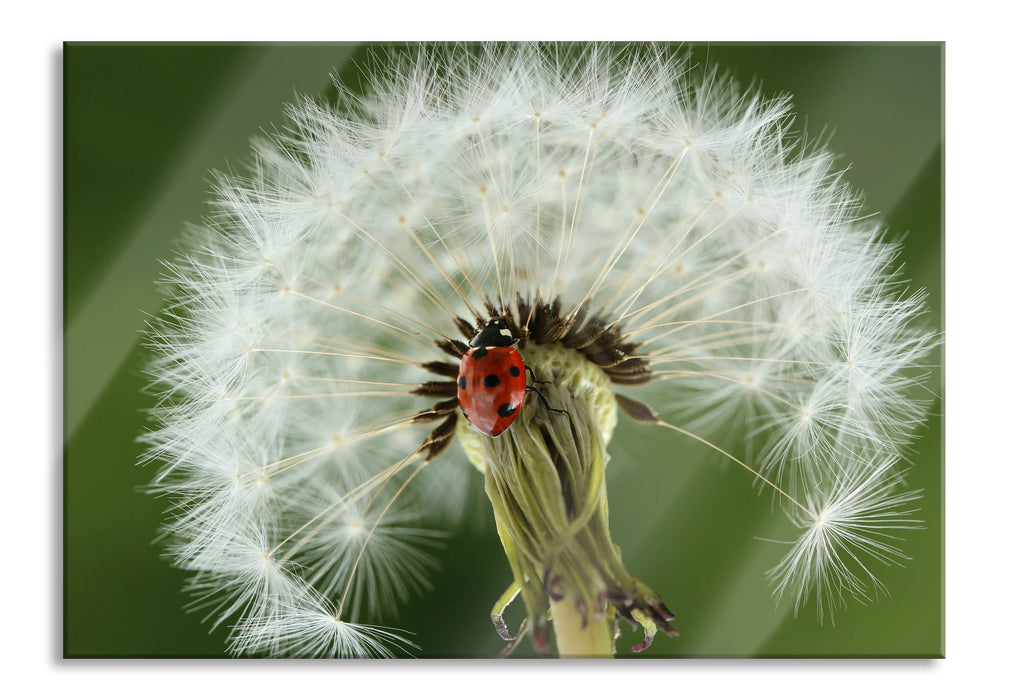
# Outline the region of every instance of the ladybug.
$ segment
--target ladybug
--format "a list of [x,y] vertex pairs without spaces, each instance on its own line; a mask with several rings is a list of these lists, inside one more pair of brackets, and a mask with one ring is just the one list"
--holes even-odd
[[492,437],[501,434],[514,420],[527,392],[525,363],[515,346],[517,342],[503,318],[494,318],[489,320],[469,343],[470,348],[461,359],[457,383],[457,397],[464,416],[477,430]]

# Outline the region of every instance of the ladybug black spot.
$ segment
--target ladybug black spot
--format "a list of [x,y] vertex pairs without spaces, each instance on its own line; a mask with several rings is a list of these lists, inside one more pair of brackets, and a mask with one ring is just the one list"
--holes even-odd
[[462,376],[464,377],[459,377],[458,382],[458,384],[459,388],[465,390],[466,388],[467,383],[466,381],[466,377]]
[[516,377],[520,376],[521,372],[521,371],[518,367],[513,365],[509,369],[509,373],[512,377]]
[[500,380],[498,376],[494,374],[489,374],[484,379],[484,386],[487,388],[492,388],[497,386],[500,384]]
[[502,403],[498,408],[497,412],[499,416],[504,417],[508,417],[515,413],[516,407],[510,403]]
[[472,357],[475,359],[480,359],[487,356],[490,353],[486,347],[479,347],[473,352]]

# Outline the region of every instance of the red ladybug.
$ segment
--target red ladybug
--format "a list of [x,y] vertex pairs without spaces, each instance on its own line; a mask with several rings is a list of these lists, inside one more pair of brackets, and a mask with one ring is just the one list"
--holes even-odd
[[501,434],[513,421],[524,400],[527,389],[524,363],[517,349],[513,347],[517,342],[502,318],[495,318],[488,321],[469,344],[471,348],[461,359],[457,383],[457,397],[463,414],[476,429],[492,437]]

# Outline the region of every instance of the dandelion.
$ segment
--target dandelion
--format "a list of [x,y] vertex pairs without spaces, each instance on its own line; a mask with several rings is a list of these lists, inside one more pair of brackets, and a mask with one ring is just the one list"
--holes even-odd
[[[289,127],[256,143],[249,173],[218,175],[213,214],[192,236],[189,252],[168,266],[173,299],[148,336],[156,354],[150,370],[158,397],[146,458],[162,466],[151,488],[172,498],[170,551],[177,566],[193,571],[194,602],[216,623],[231,624],[232,652],[298,656],[387,655],[410,646],[397,632],[364,622],[426,588],[441,538],[430,523],[459,522],[470,479],[482,479],[513,577],[489,612],[499,634],[513,643],[526,634],[540,653],[548,653],[552,631],[562,655],[609,656],[622,619],[644,631],[634,650],[644,649],[658,632],[676,634],[658,581],[646,586],[627,569],[609,532],[605,474],[609,439],[629,419],[687,436],[746,472],[797,528],[795,541],[769,576],[775,595],[801,605],[812,596],[822,616],[846,598],[865,599],[882,585],[875,567],[901,559],[896,535],[918,525],[898,464],[924,409],[908,397],[934,336],[914,326],[925,305],[921,294],[905,294],[894,271],[896,248],[883,242],[879,226],[859,216],[859,203],[825,152],[793,137],[788,99],[762,97],[660,48],[520,46],[421,48],[373,71],[364,96],[339,86],[336,107],[305,99],[289,109]],[[484,386],[462,386],[459,364],[479,332],[499,328],[498,346],[514,348],[521,360],[507,377],[482,364]],[[491,438],[460,405],[460,396],[497,398],[503,381],[522,398],[496,406],[507,427]],[[503,611],[521,597],[524,623],[510,631]]]

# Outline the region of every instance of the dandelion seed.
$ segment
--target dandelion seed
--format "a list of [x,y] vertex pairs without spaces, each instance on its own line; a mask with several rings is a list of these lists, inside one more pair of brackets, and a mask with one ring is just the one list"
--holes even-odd
[[407,650],[415,645],[394,631],[386,628],[346,622],[342,619],[325,598],[318,597],[309,589],[305,589],[297,605],[285,600],[278,603],[272,615],[256,617],[246,616],[239,625],[234,636],[233,648],[238,652],[283,650],[292,656],[307,657],[364,657],[393,658],[396,650]]
[[830,491],[811,495],[809,512],[791,510],[793,520],[804,532],[781,562],[768,573],[779,599],[788,590],[799,591],[795,606],[796,612],[810,594],[815,594],[818,615],[822,618],[825,612],[833,619],[836,607],[847,597],[864,602],[887,590],[869,567],[873,563],[896,564],[907,558],[899,550],[900,531],[920,528],[922,523],[914,518],[915,509],[913,502],[920,496],[920,492],[900,490],[902,473],[894,471],[893,459],[876,464],[869,459],[850,458],[850,463],[835,465],[839,476]]
[[[526,611],[521,629],[546,654],[552,621],[562,655],[609,656],[619,619],[644,628],[643,650],[658,631],[675,634],[659,581],[648,586],[630,574],[610,537],[604,472],[610,438],[627,418],[677,430],[748,470],[802,531],[771,577],[775,595],[815,604],[831,616],[844,598],[865,600],[882,587],[874,566],[901,560],[894,533],[913,526],[913,492],[902,491],[896,462],[923,413],[907,392],[923,375],[918,363],[936,339],[914,325],[924,306],[922,294],[903,294],[878,226],[858,218],[858,200],[834,171],[830,155],[785,138],[792,120],[787,99],[763,99],[658,48],[488,46],[475,53],[459,48],[422,49],[373,72],[363,97],[340,87],[339,111],[307,99],[290,108],[287,130],[257,143],[250,176],[219,175],[215,208],[191,253],[167,266],[175,298],[149,335],[156,356],[150,370],[158,396],[146,459],[163,465],[152,488],[175,498],[169,530],[177,565],[195,572],[191,587],[216,624],[229,621],[233,652],[304,656],[388,656],[410,644],[389,630],[360,622],[427,588],[437,524],[458,522],[471,478],[483,479],[513,577],[491,614],[500,635],[511,640],[502,612],[520,596]],[[459,391],[490,391],[502,378],[469,390],[460,384],[459,361],[491,319],[528,368],[530,394],[505,406],[508,428],[493,438],[476,429],[459,407]],[[760,447],[747,463],[733,455],[741,437]]]

